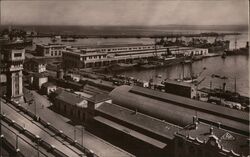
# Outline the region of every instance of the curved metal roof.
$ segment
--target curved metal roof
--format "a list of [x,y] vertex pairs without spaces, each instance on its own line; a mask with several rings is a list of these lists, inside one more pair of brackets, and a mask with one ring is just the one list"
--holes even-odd
[[[146,95],[136,94],[138,93],[131,92],[133,88],[138,88],[130,86],[124,85],[116,88],[112,91],[110,93],[113,103],[123,106],[127,108],[133,109],[138,111],[156,118],[161,119],[179,126],[185,126],[193,122],[193,116],[197,116],[199,118],[214,122],[219,122],[224,125],[242,130],[248,132],[248,125],[239,122],[232,119],[229,119],[220,115],[216,115],[210,112],[206,112],[205,110],[201,110],[187,107],[188,104],[183,105],[178,105],[171,102],[168,102],[157,99],[152,98]],[[168,93],[163,93],[162,97],[167,97],[164,99],[168,99]],[[154,95],[156,91],[150,90]],[[148,88],[144,90],[149,90]],[[183,104],[187,102],[184,101]],[[145,89],[140,89],[143,90]],[[174,97],[177,98],[179,97]],[[215,106],[210,106],[213,107]]]

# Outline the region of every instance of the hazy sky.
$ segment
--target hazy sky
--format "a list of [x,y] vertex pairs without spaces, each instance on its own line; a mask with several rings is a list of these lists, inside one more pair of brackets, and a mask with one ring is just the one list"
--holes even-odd
[[53,1],[45,0],[38,0],[34,1],[30,0],[25,1],[21,0],[12,0],[8,1],[0,1],[1,5],[1,24],[9,24],[46,25],[126,25],[161,25],[176,24],[199,25],[248,25],[248,0],[202,0],[195,0],[191,1],[185,0],[178,0],[174,1],[170,0],[67,0],[51,0]]

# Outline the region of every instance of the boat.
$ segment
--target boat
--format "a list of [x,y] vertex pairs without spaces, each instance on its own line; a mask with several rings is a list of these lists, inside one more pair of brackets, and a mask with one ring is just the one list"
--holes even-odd
[[221,56],[222,59],[225,59],[227,54],[225,53],[227,52],[223,52]]
[[138,64],[136,63],[118,63],[113,65],[112,65],[108,67],[108,69],[114,71],[118,71],[127,70],[132,68],[136,66]]
[[193,38],[191,42],[188,43],[188,47],[189,46],[197,48],[207,48],[209,53],[215,53],[222,52],[229,49],[230,41],[228,40],[217,40],[217,38],[215,39],[213,43],[209,43],[208,40],[202,39],[195,39]]
[[249,55],[249,42],[247,42],[245,47],[237,49],[235,46],[235,49],[231,50],[226,50],[223,52],[227,54],[225,55]]
[[[212,85],[210,83],[210,88],[207,88],[205,87],[199,90],[200,91],[204,93],[206,93],[210,96],[217,97],[222,99],[226,99],[224,100],[233,102],[237,103],[240,103],[241,105],[247,107],[245,106],[249,105],[250,99],[249,97],[241,95],[240,94],[236,92],[236,78],[234,78],[235,80],[234,87],[234,91],[226,90],[226,82],[223,83],[223,88],[211,88]],[[226,77],[222,77],[218,75],[212,75],[212,78],[217,78],[225,80],[228,78]]]

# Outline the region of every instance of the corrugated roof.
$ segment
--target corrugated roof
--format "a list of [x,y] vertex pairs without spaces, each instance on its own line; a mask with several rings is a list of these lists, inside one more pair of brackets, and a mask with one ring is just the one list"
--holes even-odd
[[[204,119],[210,122],[214,122],[215,123],[219,122],[225,126],[239,130],[240,132],[243,131],[244,133],[249,131],[248,123],[246,124],[238,121],[233,118],[230,119],[222,115],[226,114],[230,114],[224,112],[228,112],[228,108],[220,108],[221,114],[214,114],[214,112],[207,112],[207,110],[201,110],[203,103],[198,101],[195,101],[196,104],[189,104],[186,102],[191,100],[180,96],[175,96],[167,93],[163,93],[152,90],[147,93],[143,93],[144,90],[150,90],[145,88],[141,88],[137,93],[129,91],[132,89],[139,88],[125,85],[116,88],[110,93],[111,99],[112,97],[112,102],[119,105],[133,110],[136,109],[140,112],[156,118],[161,119],[179,126],[185,126],[193,122],[193,116],[197,116],[200,119]],[[207,103],[207,108],[211,107],[215,111],[217,106]],[[246,120],[240,116],[248,113],[241,112],[237,114],[241,119]],[[240,112],[235,110],[231,109],[231,112]],[[172,99],[172,101],[165,101],[168,99]],[[197,106],[192,108],[192,105]],[[179,104],[175,102],[179,102]]]
[[105,118],[101,117],[97,116],[99,117],[94,117],[95,120],[111,127],[122,132],[124,132],[124,133],[134,137],[155,146],[161,149],[162,149],[168,145],[162,142],[152,138],[148,136],[146,136],[136,131],[131,129],[118,124]]
[[249,117],[248,113],[240,111],[234,109],[226,108],[222,106],[216,105],[209,103],[204,102],[188,98],[183,97],[176,95],[161,92],[148,89],[136,86],[135,86],[129,91],[138,94],[140,94],[156,99],[166,102],[168,102],[180,105],[184,107],[193,108],[197,110],[204,110],[213,114],[219,115],[221,116],[225,116],[232,119],[237,119],[241,121],[244,121],[245,125],[247,123],[248,125],[249,121]]
[[118,119],[124,121],[137,127],[140,127],[153,133],[155,133],[168,139],[173,139],[174,137],[174,133],[180,129],[180,127],[155,118],[149,116],[138,112],[135,115],[135,111],[113,104],[107,103],[103,103],[103,104],[99,106],[96,110]]

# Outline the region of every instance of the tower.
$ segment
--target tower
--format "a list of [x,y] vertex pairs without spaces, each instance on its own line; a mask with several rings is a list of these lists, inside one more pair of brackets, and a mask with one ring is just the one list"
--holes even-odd
[[6,95],[8,99],[12,100],[16,100],[23,101],[23,81],[22,76],[23,78],[22,72],[23,68],[23,64],[25,57],[25,49],[21,48],[13,48],[9,49],[3,49],[3,56],[2,61],[1,61],[4,66],[4,71],[6,75],[7,79],[7,91]]

